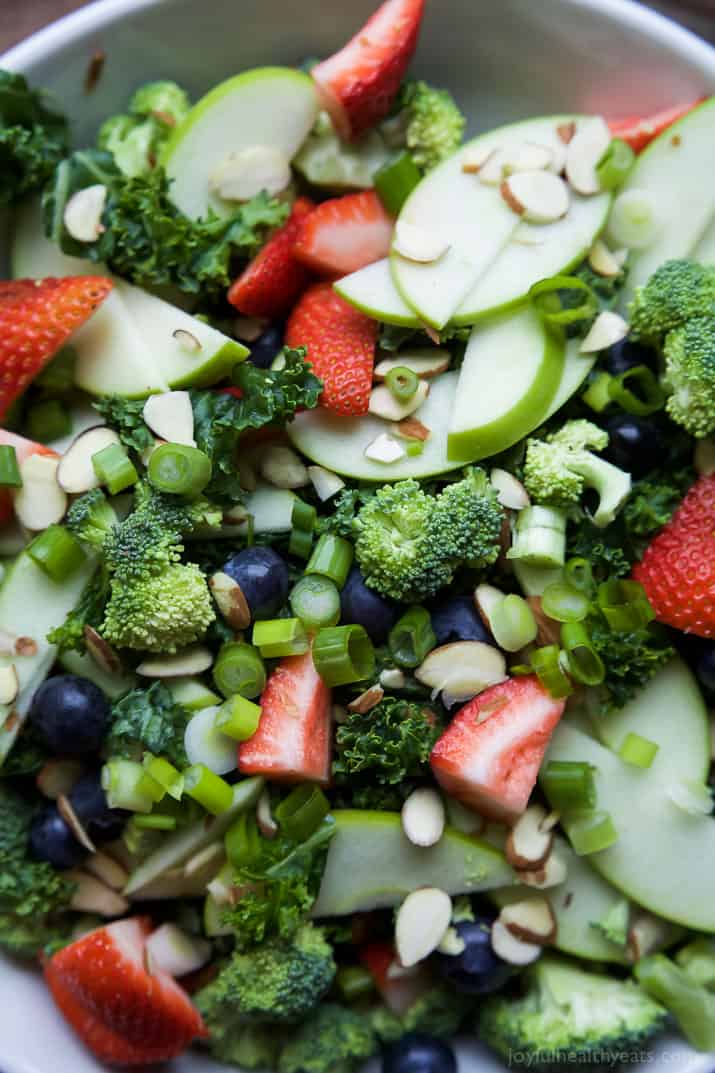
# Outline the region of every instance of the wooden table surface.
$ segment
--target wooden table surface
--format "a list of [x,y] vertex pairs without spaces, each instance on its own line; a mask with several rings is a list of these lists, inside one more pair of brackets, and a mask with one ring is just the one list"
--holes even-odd
[[[89,0],[18,0],[0,0],[0,53],[44,25],[86,4]],[[715,41],[715,0],[653,0],[653,5],[666,12],[672,17],[685,22],[702,35]]]

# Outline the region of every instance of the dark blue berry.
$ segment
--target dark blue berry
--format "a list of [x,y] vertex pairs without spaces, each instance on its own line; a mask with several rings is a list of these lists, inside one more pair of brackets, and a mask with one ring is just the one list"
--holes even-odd
[[398,609],[394,604],[367,586],[358,567],[352,567],[341,593],[341,623],[346,624],[358,624],[363,626],[374,644],[382,644],[398,618]]
[[432,628],[436,637],[438,645],[462,641],[477,641],[494,644],[493,639],[485,627],[475,607],[472,597],[464,595],[451,598],[433,609],[431,613]]
[[257,367],[266,369],[270,367],[273,361],[282,349],[283,343],[283,325],[270,325],[255,341],[249,344],[250,351],[248,360]]
[[710,643],[703,647],[699,655],[695,664],[695,673],[700,683],[706,692],[711,696],[715,696],[715,644]]
[[657,353],[652,349],[642,344],[631,341],[627,339],[623,339],[609,348],[606,354],[605,360],[606,368],[611,375],[617,376],[635,367],[644,365],[651,368],[655,367],[657,360]]
[[464,941],[465,949],[460,955],[437,955],[436,960],[443,975],[458,991],[469,994],[484,994],[497,990],[506,982],[513,970],[494,953],[491,944],[491,918],[479,918],[473,922],[462,922],[456,925],[457,934]]
[[457,1073],[457,1062],[453,1049],[445,1042],[420,1032],[414,1032],[406,1035],[384,1050],[382,1069],[383,1073]]
[[96,684],[85,678],[69,674],[49,678],[35,693],[30,711],[30,721],[49,747],[57,754],[80,755],[99,752],[109,722],[110,708],[106,696]]
[[110,841],[118,837],[122,831],[129,813],[124,810],[110,808],[107,803],[105,792],[102,787],[100,771],[83,774],[74,785],[69,796],[69,800],[79,820],[92,840],[97,842]]
[[57,869],[69,869],[80,863],[87,855],[87,850],[76,840],[69,827],[58,811],[55,804],[47,806],[32,822],[29,835],[29,847],[31,856],[38,860],[47,862]]
[[646,418],[627,414],[620,414],[609,419],[605,427],[609,437],[609,443],[604,454],[608,461],[629,473],[635,478],[643,477],[664,462],[666,450],[666,445],[660,432],[654,423]]
[[222,570],[237,582],[243,593],[253,618],[263,619],[270,618],[278,613],[287,601],[290,584],[288,568],[281,556],[269,547],[255,546],[244,549],[228,560]]

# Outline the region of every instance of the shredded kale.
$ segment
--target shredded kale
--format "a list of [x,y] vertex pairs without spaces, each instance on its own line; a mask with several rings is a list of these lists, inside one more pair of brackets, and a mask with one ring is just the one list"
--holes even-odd
[[177,704],[168,688],[162,682],[155,682],[147,689],[134,689],[112,705],[111,727],[104,744],[107,756],[136,758],[145,749],[156,755],[165,756],[179,768],[187,767],[188,762],[184,745],[184,732],[190,715],[181,705]]
[[128,448],[140,453],[152,446],[155,439],[144,421],[143,412],[146,400],[142,399],[136,400],[114,395],[102,397],[93,404],[109,426],[118,433],[123,444]]
[[40,189],[51,176],[55,168],[68,149],[68,125],[63,116],[47,107],[41,93],[31,89],[22,75],[0,70],[0,206],[9,205],[31,192]]
[[433,747],[442,730],[440,721],[433,710],[423,705],[387,696],[375,707],[366,713],[353,712],[338,728],[336,738],[338,755],[333,765],[333,772],[339,781],[369,772],[371,780],[381,785],[398,785],[408,778],[424,774]]

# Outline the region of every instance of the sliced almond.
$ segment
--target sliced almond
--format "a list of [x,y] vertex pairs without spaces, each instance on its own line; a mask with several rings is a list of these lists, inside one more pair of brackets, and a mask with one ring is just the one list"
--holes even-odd
[[91,853],[96,852],[96,848],[67,797],[61,794],[57,799],[57,808],[62,818],[70,829],[78,842]]
[[320,466],[315,465],[307,466],[307,471],[312,485],[317,495],[321,502],[326,502],[342,490],[345,486],[343,479],[336,474]]
[[608,125],[602,117],[595,116],[580,121],[573,136],[568,144],[565,169],[566,176],[570,184],[577,193],[586,196],[594,195],[600,192],[601,187],[596,167],[611,143],[612,135]]
[[285,190],[291,182],[291,170],[289,158],[278,148],[268,145],[256,145],[234,152],[230,152],[212,174],[209,181],[211,191],[224,200],[241,202],[250,200],[264,190],[270,196]]
[[259,466],[260,472],[265,480],[276,487],[286,489],[293,489],[303,487],[310,483],[308,472],[300,457],[289,447],[278,444],[273,444],[266,448],[262,453]]
[[520,510],[530,505],[530,498],[523,484],[515,477],[506,470],[499,468],[493,468],[490,473],[490,482],[496,493],[498,501],[507,508],[515,510]]
[[403,446],[393,437],[383,432],[364,449],[364,456],[370,460],[385,464],[391,464],[405,457],[406,452]]
[[550,223],[562,218],[567,214],[569,207],[569,195],[567,186],[559,176],[545,171],[524,171],[512,174],[501,183],[500,190],[503,198],[513,211],[528,221],[537,224]]
[[36,776],[36,784],[41,793],[50,800],[56,800],[61,796],[65,796],[69,794],[83,771],[82,765],[79,761],[60,759],[54,759],[46,762]]
[[217,869],[221,867],[225,860],[225,850],[222,842],[212,842],[187,860],[182,869],[184,877],[189,877],[210,868]]
[[622,265],[602,240],[598,239],[591,248],[588,255],[588,263],[595,273],[605,278],[613,278],[619,276],[622,271]]
[[401,219],[396,223],[393,245],[393,249],[405,259],[419,263],[432,263],[440,259],[448,250],[450,246],[441,236]]
[[79,434],[73,441],[60,460],[57,470],[57,481],[64,491],[71,494],[80,494],[100,486],[101,482],[94,469],[91,459],[94,455],[108,446],[121,443],[117,433],[106,426],[94,426]]
[[573,120],[568,122],[558,125],[556,129],[558,137],[563,144],[566,145],[570,144],[576,132],[576,124]]
[[213,663],[213,654],[210,649],[202,645],[192,645],[172,655],[148,656],[136,667],[136,672],[143,677],[160,678],[170,678],[200,674],[209,669]]
[[65,873],[66,877],[77,886],[72,896],[70,903],[71,907],[79,912],[95,913],[107,919],[121,916],[129,910],[129,902],[116,891],[107,886],[94,876],[80,870],[73,870]]
[[224,619],[235,630],[242,630],[247,628],[251,621],[251,611],[241,587],[237,581],[224,572],[218,571],[211,576],[208,583],[213,597]]
[[462,155],[462,172],[469,174],[478,173],[483,167],[495,151],[493,146],[487,146],[478,143],[466,149]]
[[256,821],[263,837],[272,840],[277,834],[279,829],[276,821],[272,815],[270,797],[268,791],[264,790],[259,797],[256,809]]
[[270,322],[263,318],[244,316],[235,317],[233,324],[233,334],[237,339],[246,343],[250,343],[255,342],[263,333]]
[[484,583],[477,586],[474,593],[474,602],[477,610],[485,626],[492,632],[491,619],[495,609],[501,602],[504,598],[505,594],[498,588],[489,584]]
[[196,447],[194,433],[194,416],[189,391],[171,391],[149,396],[143,408],[143,417],[146,424],[155,435],[169,442]]
[[100,851],[93,854],[86,859],[83,865],[84,869],[93,875],[112,890],[122,891],[129,879],[129,873],[120,863],[106,853]]
[[87,651],[96,665],[109,674],[114,675],[121,674],[124,669],[121,659],[113,646],[102,637],[95,628],[85,625],[83,633]]
[[66,203],[63,214],[63,222],[70,236],[80,242],[89,243],[96,241],[105,229],[101,222],[107,198],[107,187],[101,184],[97,184],[81,189],[71,196]]
[[402,966],[409,968],[426,959],[439,945],[451,923],[452,903],[450,895],[436,887],[425,887],[410,893],[401,905],[397,913],[395,927],[395,939],[397,952]]
[[491,926],[491,946],[496,955],[509,964],[517,966],[524,966],[532,963],[538,959],[542,952],[542,946],[520,940],[513,935],[501,921],[498,917]]
[[515,869],[538,870],[545,862],[551,853],[553,844],[553,833],[542,829],[541,825],[547,814],[545,809],[539,805],[532,805],[521,815],[507,837],[505,848],[505,854],[509,862]]
[[386,689],[391,690],[397,690],[404,689],[408,679],[404,672],[397,668],[389,668],[380,672],[379,679],[380,684]]
[[628,334],[629,328],[628,323],[617,313],[610,311],[603,311],[596,318],[589,331],[581,343],[579,349],[579,353],[595,353],[606,349],[625,338]]
[[432,689],[434,697],[441,693],[443,703],[447,706],[471,699],[489,687],[505,680],[506,676],[506,665],[504,655],[492,645],[481,642],[468,641],[442,645],[432,651],[414,673],[418,681]]
[[557,923],[550,903],[546,897],[533,897],[519,902],[515,902],[503,907],[499,915],[499,920],[513,936],[525,942],[538,944],[542,946],[553,942],[556,937],[557,929]]
[[162,971],[174,977],[181,977],[202,968],[211,958],[211,944],[205,940],[189,935],[173,923],[164,923],[149,935],[146,944],[146,952],[156,970]]
[[65,492],[58,483],[58,459],[47,455],[35,454],[25,459],[19,467],[23,485],[14,494],[14,509],[19,522],[29,530],[39,531],[59,522],[64,517],[68,503]]
[[499,186],[508,174],[508,168],[514,153],[514,147],[496,147],[483,162],[478,172],[480,181],[487,185]]
[[16,669],[13,663],[8,665],[0,666],[0,704],[5,705],[9,705],[13,703],[17,697],[19,690],[19,681]]
[[369,406],[369,412],[378,417],[391,422],[399,422],[414,413],[423,404],[429,393],[429,384],[424,380],[419,380],[415,391],[411,398],[404,402],[399,402],[385,385],[374,387],[370,395]]
[[402,351],[398,357],[381,359],[374,368],[374,378],[378,381],[383,381],[389,372],[397,367],[408,368],[421,379],[430,379],[446,371],[449,367],[451,358],[448,350],[429,348],[420,348],[413,351]]
[[417,440],[421,442],[426,442],[431,435],[431,430],[417,419],[412,416],[390,426],[395,435],[402,439],[409,440]]
[[626,946],[626,954],[630,962],[635,962],[658,951],[672,937],[673,927],[669,922],[657,917],[643,909],[635,914],[628,932]]
[[525,869],[519,871],[518,876],[521,883],[537,889],[548,889],[560,885],[565,882],[568,876],[568,870],[566,862],[557,850],[552,850],[543,865],[536,869]]
[[186,352],[197,354],[203,349],[200,341],[194,333],[182,328],[178,328],[172,332],[172,337]]
[[438,844],[443,834],[446,822],[444,804],[439,793],[431,787],[424,787],[416,790],[407,798],[401,811],[401,822],[404,833],[412,844],[421,847],[428,847]]
[[370,711],[380,703],[384,696],[384,691],[381,685],[373,685],[361,694],[347,705],[347,711],[354,713],[365,714]]
[[702,476],[708,476],[715,473],[715,440],[708,438],[704,438],[696,441],[694,456],[694,467],[697,473]]

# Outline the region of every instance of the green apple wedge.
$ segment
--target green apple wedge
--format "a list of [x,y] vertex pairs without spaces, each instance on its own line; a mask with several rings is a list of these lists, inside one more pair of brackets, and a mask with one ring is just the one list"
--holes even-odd
[[314,918],[331,917],[397,905],[412,891],[425,886],[436,886],[452,895],[489,890],[513,881],[513,872],[500,851],[482,840],[447,827],[440,841],[430,848],[415,847],[403,833],[399,813],[358,810],[337,810],[333,814],[337,828],[329,846],[325,869],[318,897],[311,914]]
[[508,448],[538,427],[545,417],[555,397],[563,374],[565,345],[561,335],[548,330],[531,307],[527,307],[473,329],[462,365],[449,427],[447,457],[455,461],[468,462],[491,456]]
[[406,259],[393,250],[391,258],[392,277],[403,298],[424,322],[439,330],[457,314],[461,323],[470,323],[489,313],[522,300],[533,283],[566,269],[581,258],[604,223],[611,195],[601,194],[588,199],[572,195],[568,214],[554,224],[528,228],[530,246],[511,241],[526,230],[518,215],[507,206],[497,185],[483,183],[468,161],[477,154],[533,143],[553,149],[554,157],[563,155],[563,144],[558,133],[559,126],[581,117],[569,115],[537,118],[493,130],[468,143],[423,179],[404,204],[398,220],[440,236],[450,247],[437,262],[420,264]]
[[596,361],[596,355],[590,354],[581,354],[579,350],[580,340],[573,339],[566,341],[563,370],[556,392],[542,420],[546,421],[557,412],[580,388],[588,376]]
[[385,258],[352,273],[338,280],[334,285],[334,289],[349,303],[367,315],[379,321],[394,325],[418,328],[421,323],[412,309],[406,303],[395,286],[390,269],[389,259]]
[[[710,738],[707,711],[693,676],[679,660],[672,661],[621,711],[599,720],[600,742],[566,719],[555,731],[545,760],[590,762],[596,769],[597,808],[609,814],[619,836],[613,846],[589,856],[589,863],[608,881],[646,909],[666,919],[704,932],[715,932],[715,820],[712,816],[687,812],[672,799],[690,784],[704,784],[710,767]],[[645,770],[625,763],[616,752],[628,733],[636,733],[659,745],[652,765]]]
[[[644,283],[661,264],[670,259],[689,257],[713,223],[715,216],[715,185],[712,180],[715,169],[715,98],[710,98],[667,129],[641,153],[618,196],[634,190],[650,199],[659,224],[657,234],[653,242],[643,250],[633,250],[630,257],[628,277],[621,298],[621,307],[625,310],[636,288]],[[619,235],[611,234],[612,241],[620,242]]]
[[352,418],[337,416],[320,407],[296,415],[285,431],[294,445],[314,462],[336,473],[359,480],[382,482],[407,478],[423,478],[440,474],[459,467],[463,463],[447,458],[447,431],[457,389],[458,373],[447,372],[430,381],[430,394],[414,416],[429,429],[431,434],[421,455],[404,457],[392,463],[377,462],[366,457],[364,452],[379,435],[392,432],[392,426],[384,420],[370,414]]
[[236,203],[223,200],[211,191],[211,177],[229,156],[247,148],[266,146],[281,151],[288,160],[292,159],[308,135],[318,115],[319,101],[315,84],[307,74],[292,68],[265,67],[250,70],[221,83],[199,101],[174,131],[165,148],[161,160],[172,183],[170,195],[179,209],[193,219],[206,217],[210,208],[223,217],[235,211]]

